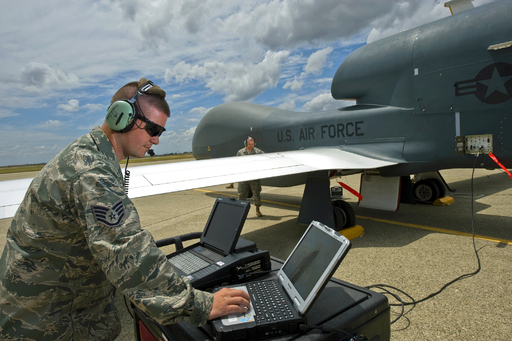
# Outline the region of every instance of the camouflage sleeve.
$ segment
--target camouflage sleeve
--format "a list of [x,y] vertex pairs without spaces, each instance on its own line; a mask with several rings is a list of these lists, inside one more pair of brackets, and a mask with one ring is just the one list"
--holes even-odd
[[82,175],[74,185],[80,221],[91,251],[107,278],[137,306],[160,324],[168,324],[186,321],[196,326],[205,325],[213,304],[213,294],[193,289],[188,279],[178,275],[169,263],[162,251],[157,248],[150,233],[141,229],[138,214],[132,202],[125,194],[120,180],[115,171],[104,167],[92,170]]

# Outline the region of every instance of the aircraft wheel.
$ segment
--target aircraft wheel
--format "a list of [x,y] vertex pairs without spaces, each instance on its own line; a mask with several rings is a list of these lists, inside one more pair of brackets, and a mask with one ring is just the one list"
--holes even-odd
[[439,196],[440,191],[437,185],[434,181],[428,180],[420,180],[414,184],[413,192],[416,199],[422,202],[433,202],[440,197]]
[[353,208],[346,202],[342,200],[336,200],[332,202],[333,206],[333,211],[335,223],[334,229],[337,231],[354,226],[356,221],[355,212]]
[[429,180],[434,182],[437,186],[439,190],[439,194],[438,198],[442,198],[446,196],[446,188],[443,182],[440,180],[436,178],[431,178],[427,180]]

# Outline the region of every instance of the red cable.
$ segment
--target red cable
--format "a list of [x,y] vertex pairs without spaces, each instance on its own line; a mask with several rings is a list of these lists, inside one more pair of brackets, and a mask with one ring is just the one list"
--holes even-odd
[[339,185],[350,192],[351,193],[357,197],[361,200],[363,199],[362,195],[353,189],[349,186],[343,183],[338,181]]
[[493,160],[508,174],[512,181],[512,175],[498,160],[490,151],[489,155],[492,159]]

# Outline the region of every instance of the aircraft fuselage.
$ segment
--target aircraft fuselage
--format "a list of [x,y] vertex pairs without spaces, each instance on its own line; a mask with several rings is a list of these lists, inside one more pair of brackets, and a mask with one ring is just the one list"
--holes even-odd
[[[442,169],[473,167],[474,155],[456,155],[456,127],[460,124],[460,134],[465,135],[492,134],[495,141],[506,140],[512,125],[512,113],[501,110],[490,110],[483,112],[419,114],[413,109],[391,107],[360,105],[316,113],[305,113],[280,110],[248,103],[227,103],[211,110],[196,129],[193,146],[194,156],[198,159],[232,156],[243,146],[243,141],[249,136],[254,137],[258,148],[268,152],[295,150],[323,146],[334,146],[363,155],[385,160],[404,159],[407,163],[381,169],[381,174],[387,176],[405,175]],[[512,167],[511,143],[495,143],[494,153],[507,167]],[[486,160],[485,166],[492,169],[497,165]],[[250,112],[250,115],[241,115],[240,112]],[[480,119],[485,114],[486,120]]]

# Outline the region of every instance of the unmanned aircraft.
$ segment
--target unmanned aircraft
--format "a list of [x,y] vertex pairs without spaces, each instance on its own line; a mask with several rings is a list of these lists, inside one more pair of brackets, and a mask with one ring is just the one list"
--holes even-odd
[[[474,9],[470,1],[450,1],[450,10],[462,10],[452,16],[370,43],[353,52],[342,62],[333,78],[331,92],[334,99],[356,99],[356,105],[323,112],[293,112],[250,103],[227,103],[214,108],[206,114],[196,129],[193,141],[193,152],[196,159],[216,158],[234,155],[241,142],[248,136],[253,137],[261,150],[284,156],[286,151],[294,154],[290,158],[321,170],[287,177],[265,179],[261,184],[275,186],[287,186],[306,183],[299,219],[303,224],[315,218],[340,227],[353,223],[354,216],[349,205],[341,201],[331,200],[329,177],[334,174],[349,174],[362,171],[361,190],[363,198],[358,205],[379,209],[396,210],[402,196],[412,192],[417,200],[433,201],[445,195],[446,187],[438,171],[444,169],[473,167],[476,154],[493,154],[506,167],[512,167],[512,24],[508,14],[512,12],[512,1],[494,2]],[[492,169],[499,166],[487,156],[482,167]],[[411,175],[420,180],[411,183]]]

